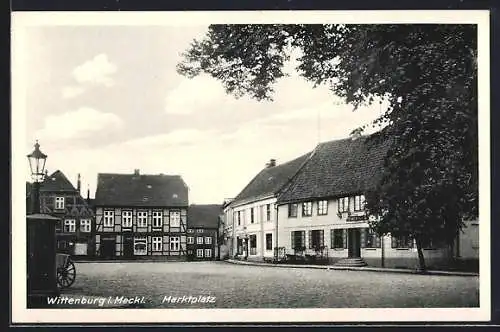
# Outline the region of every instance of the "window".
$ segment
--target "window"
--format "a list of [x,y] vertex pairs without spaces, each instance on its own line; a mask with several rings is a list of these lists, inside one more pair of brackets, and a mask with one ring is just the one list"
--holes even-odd
[[198,233],[202,233],[205,231],[202,229],[197,229],[196,232]]
[[66,219],[64,222],[64,232],[75,232],[76,230],[76,220],[74,219]]
[[343,197],[338,199],[338,212],[347,212],[349,209],[349,201],[348,197]]
[[113,227],[114,225],[114,211],[112,210],[105,210],[104,213],[104,226],[107,227]]
[[253,225],[255,217],[254,216],[254,208],[250,208],[250,223],[252,223]]
[[203,237],[199,236],[198,238],[197,236],[197,244],[203,244],[204,242],[203,241]]
[[241,224],[241,211],[237,211],[237,223],[239,227]]
[[412,248],[413,246],[413,240],[411,239],[407,236],[391,236],[391,246],[392,248],[403,249]]
[[89,219],[81,219],[80,222],[80,231],[83,232],[91,232],[91,220]]
[[250,255],[256,255],[257,253],[256,247],[257,243],[257,236],[255,235],[250,235],[249,237],[249,241]]
[[381,247],[381,243],[380,238],[371,228],[365,228],[361,230],[363,231],[362,232],[361,236],[364,237],[364,241],[362,237],[362,244],[364,243],[364,247],[367,248],[379,248]]
[[180,237],[170,237],[170,250],[173,251],[178,251],[180,246]]
[[122,214],[122,227],[127,228],[131,228],[132,226],[132,211],[123,211]]
[[267,233],[266,236],[266,250],[272,250],[272,233]]
[[292,231],[291,234],[291,245],[292,249],[296,250],[297,249],[301,249],[305,248],[305,231]]
[[324,244],[324,231],[322,230],[312,230],[308,232],[309,238],[309,248],[312,249],[319,250]]
[[181,217],[180,215],[180,211],[170,211],[170,215],[169,213],[170,219],[170,227],[180,227],[180,221]]
[[194,230],[193,229],[189,229],[188,228],[187,233],[194,233]]
[[196,252],[197,257],[203,257],[203,249],[197,249]]
[[162,226],[162,211],[153,211],[152,214],[152,227],[157,228],[163,227]]
[[205,257],[210,258],[212,257],[212,250],[210,249],[205,249],[204,252]]
[[162,251],[162,237],[152,237],[152,251]]
[[134,238],[134,255],[147,255],[147,239],[145,238]]
[[312,214],[312,202],[304,202],[302,205],[302,216],[311,216]]
[[55,208],[56,210],[60,210],[64,209],[65,202],[65,198],[63,197],[55,197]]
[[147,227],[147,211],[138,211],[137,214],[137,227]]
[[266,220],[269,221],[271,220],[271,204],[266,204]]
[[190,236],[191,237],[187,237],[187,244],[194,244],[194,237]]
[[358,196],[354,196],[354,211],[361,211],[364,209],[364,205],[365,201],[364,195],[356,195]]
[[205,237],[205,244],[212,244],[212,237]]
[[288,217],[297,217],[298,205],[299,204],[293,203],[288,205]]
[[347,230],[343,229],[335,229],[331,230],[331,248],[334,249],[338,249],[347,248]]
[[326,200],[320,200],[322,201],[318,201],[318,209],[317,214],[320,215],[327,215],[328,211],[328,201]]

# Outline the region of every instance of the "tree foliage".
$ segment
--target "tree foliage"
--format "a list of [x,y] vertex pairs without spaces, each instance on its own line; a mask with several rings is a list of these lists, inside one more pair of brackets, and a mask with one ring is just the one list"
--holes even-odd
[[[387,99],[390,106],[373,124],[386,126],[377,137],[391,140],[380,185],[367,193],[367,207],[371,213],[381,217],[371,225],[381,234],[388,233],[415,238],[420,254],[422,245],[429,241],[451,244],[462,227],[462,218],[476,218],[478,213],[477,48],[477,33],[475,25],[401,25],[211,25],[205,38],[193,42],[178,67],[179,72],[189,77],[207,73],[221,81],[227,92],[236,96],[247,94],[259,100],[272,99],[274,83],[285,75],[284,65],[293,53],[299,54],[297,72],[315,85],[327,85],[334,94],[342,97],[356,108],[363,104],[371,104],[378,97]],[[422,256],[421,265],[426,268]]]

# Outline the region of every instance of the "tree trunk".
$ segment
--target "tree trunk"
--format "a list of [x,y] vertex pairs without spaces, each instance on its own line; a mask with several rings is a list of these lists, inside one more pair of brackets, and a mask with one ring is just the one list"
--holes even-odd
[[418,268],[419,272],[425,272],[426,270],[425,260],[421,243],[420,239],[417,238],[416,240],[417,250],[419,261],[419,266]]

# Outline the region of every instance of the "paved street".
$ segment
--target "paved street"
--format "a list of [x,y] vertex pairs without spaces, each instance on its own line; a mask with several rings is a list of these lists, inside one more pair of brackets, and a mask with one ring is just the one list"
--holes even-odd
[[[144,296],[146,300],[140,306],[148,308],[160,307],[183,308],[291,308],[321,307],[325,308],[394,307],[471,307],[478,306],[479,296],[479,277],[447,276],[436,276],[390,273],[350,271],[340,271],[293,268],[279,268],[235,265],[223,262],[137,262],[111,263],[77,263],[77,281],[65,293],[91,296],[120,297]],[[215,296],[215,303],[171,303],[162,301],[170,296],[174,297],[195,296]]]

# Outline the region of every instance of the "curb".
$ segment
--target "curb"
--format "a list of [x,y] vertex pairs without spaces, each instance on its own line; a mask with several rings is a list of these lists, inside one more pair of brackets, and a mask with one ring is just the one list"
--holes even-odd
[[268,267],[289,268],[304,268],[313,269],[336,270],[362,271],[367,272],[375,272],[398,273],[408,274],[429,275],[453,276],[476,277],[480,275],[478,273],[470,272],[440,271],[434,270],[430,270],[423,273],[416,270],[406,269],[383,268],[371,267],[349,267],[330,265],[307,265],[285,264],[277,264],[254,262],[231,260],[225,260],[228,264],[245,265]]

